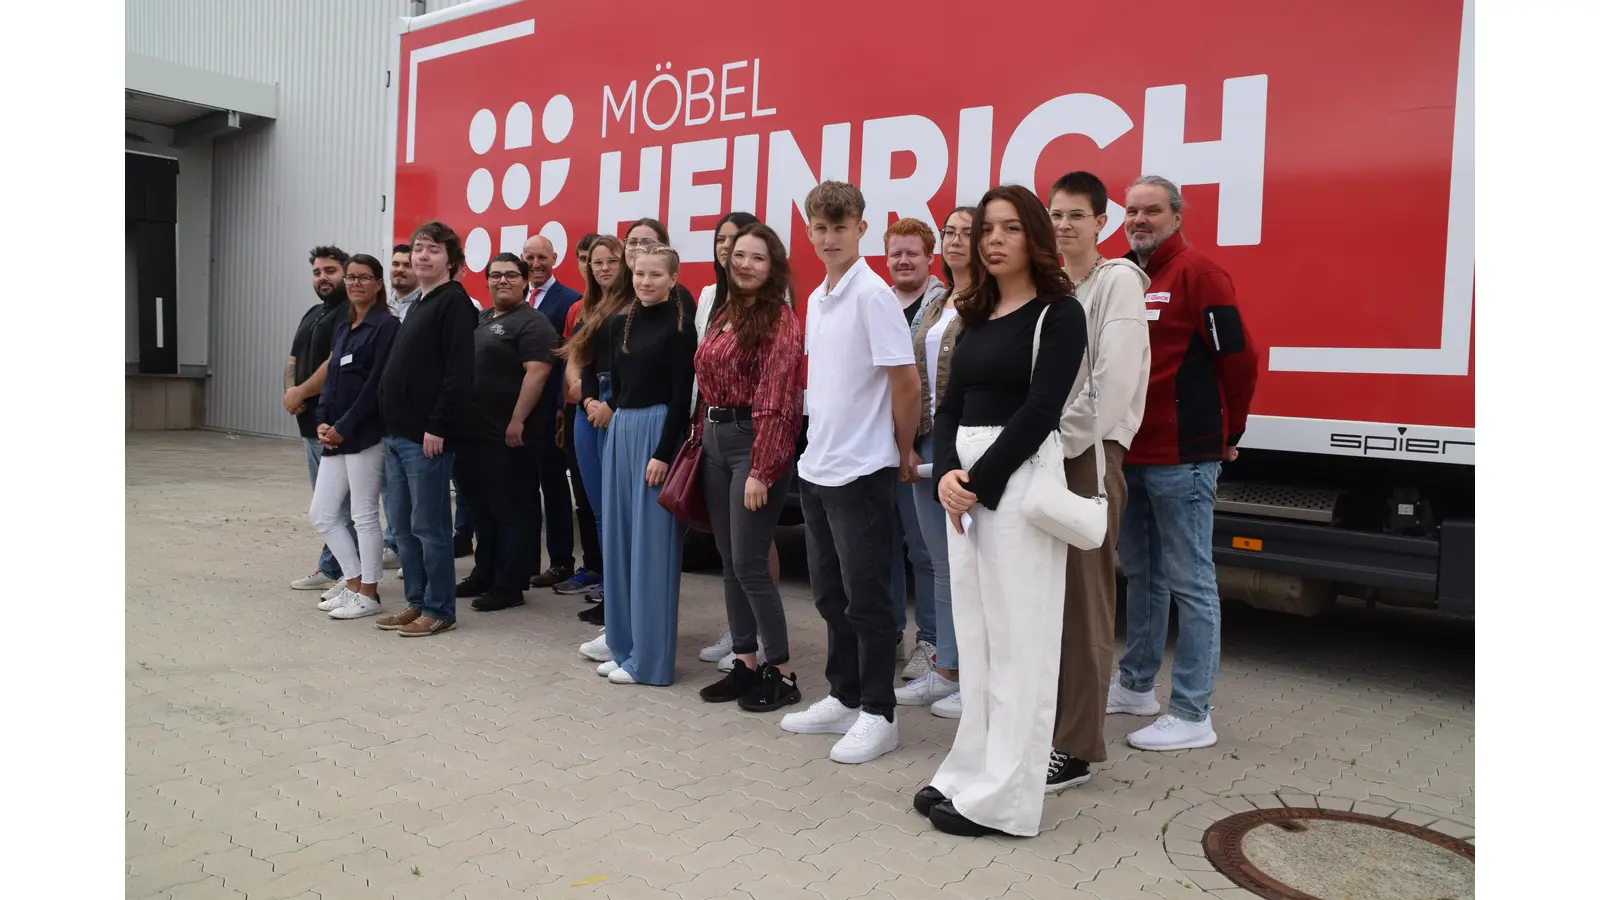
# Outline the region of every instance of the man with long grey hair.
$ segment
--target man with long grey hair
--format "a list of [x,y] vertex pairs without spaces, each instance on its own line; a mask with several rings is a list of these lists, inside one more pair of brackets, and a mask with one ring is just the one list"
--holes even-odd
[[1184,204],[1180,189],[1168,179],[1147,174],[1127,189],[1125,231],[1132,249],[1127,258],[1137,262],[1151,279],[1144,296],[1150,348],[1150,367],[1143,419],[1124,460],[1128,495],[1116,548],[1127,582],[1127,646],[1108,694],[1105,712],[1153,716],[1161,711],[1152,687],[1164,653],[1170,603],[1178,602],[1178,629],[1168,714],[1128,736],[1129,745],[1145,750],[1168,751],[1212,746],[1218,740],[1210,720],[1209,700],[1220,661],[1220,604],[1211,549],[1215,492],[1222,462],[1236,459],[1257,377],[1257,355],[1243,321],[1229,274],[1188,245],[1181,232]]

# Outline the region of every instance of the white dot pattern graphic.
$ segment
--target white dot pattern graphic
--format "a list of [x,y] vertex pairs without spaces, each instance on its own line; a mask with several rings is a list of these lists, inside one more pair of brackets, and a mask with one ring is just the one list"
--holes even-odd
[[492,148],[496,135],[497,125],[494,113],[487,109],[480,109],[472,118],[469,133],[469,143],[475,154],[482,155],[488,152]]
[[574,118],[574,109],[571,101],[566,95],[556,94],[546,103],[542,118],[542,130],[546,140],[553,144],[561,143],[570,133]]
[[486,267],[491,254],[491,240],[488,231],[480,227],[471,230],[467,237],[464,248],[464,253],[469,269],[475,272],[482,272]]
[[502,178],[501,185],[501,198],[508,209],[515,210],[521,209],[527,201],[531,188],[531,176],[526,166],[521,163],[515,163],[508,168]]
[[467,201],[470,209],[475,213],[483,213],[488,209],[493,199],[494,191],[494,177],[487,168],[478,168],[470,175],[467,187]]

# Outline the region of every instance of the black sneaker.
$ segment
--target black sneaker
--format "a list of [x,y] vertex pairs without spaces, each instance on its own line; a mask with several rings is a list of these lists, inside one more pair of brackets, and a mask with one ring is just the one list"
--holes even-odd
[[1045,790],[1047,794],[1058,793],[1066,789],[1086,783],[1090,777],[1089,763],[1052,749],[1047,776]]
[[497,611],[524,605],[525,599],[521,591],[505,591],[503,592],[488,592],[472,601],[472,608],[479,611]]
[[604,625],[605,621],[604,610],[604,603],[601,601],[580,611],[577,615],[580,620],[586,623],[594,625]]
[[454,535],[454,558],[461,558],[473,555],[473,543],[471,535]]
[[470,576],[457,583],[455,590],[457,599],[479,597],[488,592],[490,585],[485,582],[474,580]]
[[702,689],[699,693],[702,700],[711,703],[722,703],[741,699],[748,693],[758,686],[761,676],[756,672],[751,671],[744,661],[736,658],[729,673],[718,681]]
[[[737,701],[741,709],[752,712],[769,712],[801,701],[801,693],[798,687],[796,674],[782,675],[776,666],[760,664],[755,674],[756,681]],[[735,671],[744,666],[743,661],[735,658]]]

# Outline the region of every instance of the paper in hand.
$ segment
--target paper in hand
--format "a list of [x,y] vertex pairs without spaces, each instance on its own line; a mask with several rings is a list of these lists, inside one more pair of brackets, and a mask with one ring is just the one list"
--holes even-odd
[[931,463],[924,463],[916,467],[916,473],[920,479],[932,479],[933,468]]
[[973,521],[969,513],[963,512],[960,519],[963,534],[970,539],[972,535]]

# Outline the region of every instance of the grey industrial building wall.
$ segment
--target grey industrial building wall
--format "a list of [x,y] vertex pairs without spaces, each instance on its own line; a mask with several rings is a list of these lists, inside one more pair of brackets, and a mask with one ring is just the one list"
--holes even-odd
[[[280,86],[278,120],[215,141],[212,171],[209,313],[203,359],[209,366],[205,425],[243,432],[293,436],[295,422],[281,410],[283,364],[295,324],[314,300],[309,284],[307,252],[314,244],[334,242],[350,252],[368,252],[387,260],[386,247],[379,245],[384,187],[384,80],[393,21],[417,11],[409,0],[276,0],[268,4],[211,0],[127,0],[126,51]],[[427,4],[428,11],[457,4],[436,0]],[[181,260],[180,269],[205,261]]]

